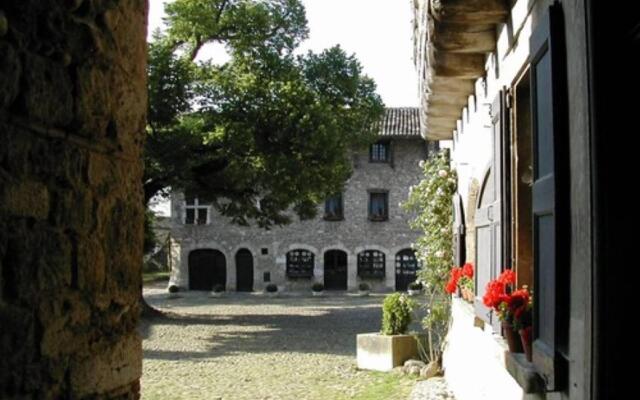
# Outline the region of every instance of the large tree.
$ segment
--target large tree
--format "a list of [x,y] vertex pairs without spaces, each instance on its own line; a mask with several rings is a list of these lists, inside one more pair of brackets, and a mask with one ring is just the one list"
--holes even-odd
[[[288,223],[291,209],[301,218],[314,217],[318,202],[328,195],[339,190],[351,173],[350,150],[374,140],[375,124],[383,112],[383,105],[373,81],[364,74],[357,59],[336,46],[317,54],[294,55],[294,51],[308,33],[304,8],[298,0],[178,0],[167,5],[166,33],[156,33],[149,47],[149,132],[146,147],[145,197],[147,201],[167,187],[187,192],[208,200],[224,215],[241,224],[255,223],[263,227]],[[215,42],[223,44],[231,57],[223,64],[196,61],[203,46]]]

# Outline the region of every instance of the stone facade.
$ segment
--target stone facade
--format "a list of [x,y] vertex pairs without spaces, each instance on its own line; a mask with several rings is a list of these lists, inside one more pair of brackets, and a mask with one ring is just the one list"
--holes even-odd
[[[185,211],[184,195],[177,193],[172,197],[171,214],[171,236],[175,240],[173,254],[180,253],[174,261],[171,281],[184,289],[189,289],[189,253],[199,249],[214,249],[223,253],[226,260],[226,290],[235,290],[237,281],[235,259],[237,252],[241,249],[248,249],[253,257],[253,290],[263,290],[266,284],[264,273],[270,273],[270,282],[278,285],[280,290],[308,291],[314,282],[324,283],[324,253],[329,250],[341,250],[347,253],[347,285],[349,290],[357,289],[359,282],[366,281],[375,291],[386,291],[395,289],[395,257],[400,250],[408,249],[420,233],[410,229],[408,225],[409,216],[400,207],[400,203],[406,200],[410,186],[418,183],[422,173],[418,163],[427,157],[427,148],[434,149],[418,136],[397,136],[391,139],[392,163],[370,163],[368,150],[353,156],[353,175],[344,187],[343,198],[344,219],[339,221],[328,221],[324,219],[324,204],[319,205],[317,218],[309,221],[295,222],[287,226],[268,230],[253,227],[249,228],[232,224],[224,217],[213,215],[207,225],[184,225]],[[294,249],[310,250],[314,255],[313,279],[294,279],[286,277],[286,253]],[[357,273],[357,254],[364,250],[379,250],[385,254],[385,279],[360,279]],[[369,190],[388,190],[389,217],[387,221],[371,221],[368,217]]]
[[138,398],[142,359],[141,342],[136,330],[139,314],[143,228],[142,171],[141,153],[145,124],[146,100],[145,69],[145,36],[146,0],[101,1],[7,0],[0,4],[0,398],[5,399],[115,399]]

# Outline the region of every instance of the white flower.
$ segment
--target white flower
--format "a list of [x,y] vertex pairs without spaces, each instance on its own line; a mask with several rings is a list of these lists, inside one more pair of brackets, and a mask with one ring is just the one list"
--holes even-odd
[[448,176],[448,172],[445,170],[440,170],[438,173],[439,176],[443,178],[447,177]]
[[418,165],[420,168],[424,168],[425,163],[424,160],[420,160],[418,163]]
[[441,232],[442,234],[446,234],[448,232],[448,228],[444,227],[442,229],[441,227]]
[[436,256],[434,257],[440,258],[444,257],[444,252],[440,250],[439,250],[437,251],[436,251],[434,255]]

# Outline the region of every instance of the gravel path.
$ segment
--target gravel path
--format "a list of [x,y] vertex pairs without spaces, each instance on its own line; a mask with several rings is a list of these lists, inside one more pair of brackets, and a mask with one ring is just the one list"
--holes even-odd
[[180,293],[180,298],[168,299],[164,286],[145,287],[145,297],[150,304],[170,313],[168,317],[141,321],[140,331],[143,338],[144,359],[142,383],[143,400],[169,399],[244,400],[317,400],[357,399],[362,400],[406,400],[415,384],[414,378],[359,370],[355,368],[355,337],[357,333],[379,331],[382,296],[358,297],[347,295],[332,295],[325,297],[296,297],[266,298],[260,295],[228,293],[224,298],[210,298],[203,292]]

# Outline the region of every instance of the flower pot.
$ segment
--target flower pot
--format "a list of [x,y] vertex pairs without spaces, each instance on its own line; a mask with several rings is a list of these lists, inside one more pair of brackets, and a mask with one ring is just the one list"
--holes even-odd
[[531,338],[532,332],[532,327],[530,326],[519,330],[521,342],[527,361],[532,362],[532,336]]
[[522,353],[523,351],[522,347],[522,343],[518,334],[513,328],[513,327],[509,322],[502,321],[502,326],[503,334],[507,343],[509,351],[515,353]]
[[363,297],[369,296],[370,291],[368,290],[359,290],[358,292],[358,296]]
[[469,302],[473,302],[474,298],[474,292],[466,288],[463,288],[462,291],[462,296],[464,299],[465,300]]
[[324,292],[322,291],[312,291],[312,295],[315,297],[322,297],[324,296]]

